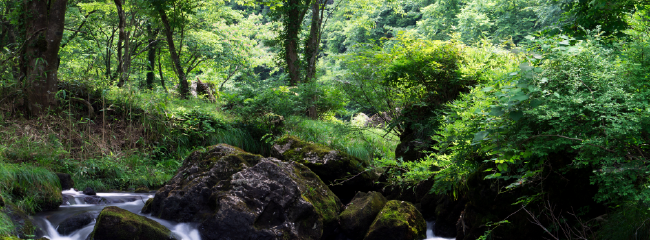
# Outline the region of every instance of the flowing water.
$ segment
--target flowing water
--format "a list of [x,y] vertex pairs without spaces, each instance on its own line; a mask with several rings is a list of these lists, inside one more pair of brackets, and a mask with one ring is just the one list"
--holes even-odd
[[[59,209],[55,211],[41,212],[34,216],[35,222],[44,230],[45,237],[54,240],[85,240],[93,230],[95,223],[94,221],[88,225],[67,235],[62,235],[57,232],[58,225],[68,218],[82,212],[89,212],[97,217],[102,209],[107,206],[116,206],[129,211],[149,218],[158,222],[172,231],[173,234],[180,240],[199,240],[201,239],[197,229],[198,224],[192,223],[178,223],[151,217],[150,214],[142,214],[140,211],[148,199],[153,197],[153,193],[97,193],[97,197],[85,195],[81,192],[70,190],[61,192],[67,199]],[[436,237],[433,233],[433,226],[434,222],[427,222],[427,238],[424,240],[449,240],[453,238],[444,238]]]
[[[89,196],[71,189],[62,192],[67,198],[67,202],[56,211],[40,212],[34,218],[36,222],[44,231],[45,237],[54,240],[84,240],[93,230],[95,223],[94,221],[88,225],[67,235],[62,235],[57,232],[58,225],[69,217],[82,212],[89,212],[97,216],[102,209],[107,206],[115,206],[149,218],[158,222],[172,231],[173,234],[180,240],[201,240],[197,228],[197,224],[187,223],[178,223],[151,217],[150,214],[142,214],[140,211],[148,199],[153,197],[153,193],[97,193],[97,197]],[[90,202],[94,203],[100,201],[96,204],[90,204],[85,202]]]

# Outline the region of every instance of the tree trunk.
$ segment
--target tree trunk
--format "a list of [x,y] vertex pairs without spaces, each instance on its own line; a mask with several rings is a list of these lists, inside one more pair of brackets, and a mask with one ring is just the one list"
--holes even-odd
[[147,88],[149,89],[153,89],[153,85],[155,78],[154,69],[155,71],[156,47],[156,35],[152,29],[150,25],[147,28],[149,35],[149,42],[148,40],[149,45],[148,54],[147,71],[146,78]]
[[59,65],[58,53],[63,35],[67,0],[52,0],[48,1],[40,0],[23,0],[24,8],[25,37],[26,41],[24,50],[20,59],[21,63],[21,72],[26,89],[28,110],[31,115],[36,116],[46,113],[49,108],[56,106],[55,94],[57,93],[57,73]]
[[[298,43],[302,25],[302,22],[306,13],[309,8],[307,7],[303,7],[301,0],[289,0],[286,6],[286,13],[284,22],[285,32],[284,40],[285,56],[284,56],[287,66],[287,72],[289,73],[290,83],[291,86],[295,86],[299,83],[301,78],[300,73],[300,65],[298,53],[299,49]],[[318,1],[316,0],[308,1],[307,6],[313,1]]]
[[176,50],[173,39],[173,31],[169,23],[166,13],[163,9],[159,9],[158,11],[160,15],[162,22],[164,26],[166,38],[170,54],[173,64],[174,68],[179,79],[179,83],[180,85],[179,90],[181,98],[186,99],[189,94],[189,88],[185,73],[182,67],[181,63],[180,58]]
[[309,82],[314,80],[316,72],[316,65],[318,57],[321,37],[321,32],[324,10],[325,6],[320,4],[320,0],[312,0],[312,17],[309,37],[306,42],[305,51],[305,59],[307,60],[306,73],[305,77],[304,82]]
[[117,50],[118,63],[118,67],[116,72],[118,79],[119,77],[118,87],[122,87],[126,82],[126,78],[125,63],[128,58],[129,53],[128,44],[129,40],[125,29],[126,21],[126,15],[123,8],[123,0],[114,0],[116,7],[118,15],[119,20],[118,27],[118,41],[117,45],[118,51]]
[[160,77],[161,85],[165,91],[166,92],[167,92],[167,88],[166,87],[164,78],[162,69],[161,58],[162,55],[159,47],[158,52],[158,61],[159,73]]

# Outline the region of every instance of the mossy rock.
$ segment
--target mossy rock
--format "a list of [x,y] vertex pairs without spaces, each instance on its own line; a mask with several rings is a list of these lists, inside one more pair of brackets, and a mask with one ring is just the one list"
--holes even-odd
[[218,200],[216,213],[199,226],[199,231],[204,240],[229,239],[333,239],[338,225],[338,216],[342,204],[336,195],[308,168],[301,164],[293,162],[285,162],[272,158],[264,158],[257,164],[233,175],[229,191],[220,192]]
[[383,208],[387,201],[385,197],[380,192],[370,192],[366,193],[362,192],[358,192],[349,204],[347,205],[345,210],[339,215],[341,227],[346,236],[353,240],[359,240],[363,239],[373,221]]
[[140,187],[138,188],[133,192],[138,193],[148,193],[151,191],[148,188],[144,187]]
[[[372,173],[365,171],[368,166],[366,162],[341,151],[335,150],[319,144],[306,142],[294,136],[285,136],[277,140],[272,149],[272,156],[282,160],[297,162],[303,164],[320,177],[322,181],[329,185],[331,190],[345,203],[350,201],[357,191],[369,191],[374,189],[374,181],[378,177]],[[333,183],[341,182],[348,179],[341,184],[330,185]]]
[[153,198],[149,198],[145,203],[141,211],[144,215],[145,214],[151,213],[151,205],[154,199]]
[[[43,237],[43,232],[38,226],[33,223],[33,219],[23,211],[17,206],[9,202],[5,202],[5,206],[0,209],[0,214],[4,214],[8,219],[3,219],[10,221],[13,226],[13,233],[12,235],[20,238],[35,237]],[[7,222],[3,224],[8,224]]]
[[120,240],[169,239],[175,239],[170,230],[154,220],[138,215],[117,207],[110,206],[104,208],[97,219],[94,229],[89,238],[92,240],[101,240],[105,239],[110,240]]
[[174,177],[158,190],[150,206],[152,215],[159,218],[181,222],[200,222],[214,213],[216,201],[222,191],[229,189],[232,175],[247,168],[251,167],[259,162],[262,156],[245,152],[239,148],[224,144],[219,144],[202,150],[193,152],[186,158]]
[[74,188],[74,182],[70,174],[64,173],[55,173],[59,179],[59,180],[62,190],[68,190],[72,188]]
[[364,239],[365,240],[407,240],[424,239],[426,236],[426,223],[420,212],[409,202],[393,200],[387,202],[384,207],[375,219]]

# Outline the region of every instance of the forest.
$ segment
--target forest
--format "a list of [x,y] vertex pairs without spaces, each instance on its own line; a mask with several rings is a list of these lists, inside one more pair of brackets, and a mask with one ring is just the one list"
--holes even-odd
[[312,240],[455,239],[650,239],[650,0],[124,0],[0,0],[0,239],[186,239],[308,239]]

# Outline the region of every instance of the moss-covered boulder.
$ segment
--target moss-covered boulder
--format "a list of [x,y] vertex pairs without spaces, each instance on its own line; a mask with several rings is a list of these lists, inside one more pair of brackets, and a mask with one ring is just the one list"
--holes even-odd
[[383,208],[387,201],[385,197],[380,192],[370,192],[366,193],[362,192],[358,192],[352,200],[346,207],[339,217],[342,231],[347,237],[353,240],[359,240],[363,239],[371,224],[378,214]]
[[216,213],[199,226],[199,230],[203,239],[330,239],[334,237],[341,205],[339,200],[322,182],[315,174],[306,167],[300,164],[292,162],[283,162],[273,158],[265,158],[255,166],[244,170],[233,175],[230,190],[221,194],[218,198]]
[[33,219],[23,211],[19,207],[14,204],[10,202],[5,202],[5,206],[0,208],[0,222],[3,226],[4,230],[11,230],[11,236],[16,236],[20,238],[38,238],[43,236],[43,231],[37,225],[33,223]]
[[403,201],[391,200],[386,203],[384,207],[375,219],[364,239],[365,240],[407,240],[424,239],[426,236],[426,223],[420,212],[409,202]]
[[181,222],[201,222],[214,213],[217,199],[221,192],[230,187],[231,176],[242,170],[253,166],[259,162],[262,156],[248,153],[238,148],[224,144],[209,147],[203,151],[195,151],[186,158],[174,177],[158,190],[150,206],[152,215],[159,218]]
[[94,240],[140,240],[175,239],[172,235],[171,231],[159,223],[148,218],[135,214],[123,209],[114,206],[110,206],[104,208],[100,213],[92,233],[90,234],[89,239]]
[[[350,201],[357,191],[369,191],[374,189],[374,181],[378,177],[372,173],[365,171],[367,164],[365,161],[336,150],[318,144],[306,142],[292,136],[285,136],[278,140],[272,148],[272,156],[282,160],[298,162],[308,167],[315,173],[327,184],[342,182],[329,187],[345,204]],[[348,180],[343,182],[342,180]]]
[[141,210],[142,213],[145,214],[151,213],[151,205],[154,199],[153,198],[149,198],[145,203],[142,209]]
[[199,232],[204,240],[222,239],[331,239],[336,232],[341,203],[337,196],[322,182],[320,178],[304,165],[293,162],[284,162],[274,158],[266,158],[245,152],[235,147],[222,144],[208,148],[206,151],[198,151],[191,154],[185,161],[174,178],[156,192],[154,199],[146,203],[143,212],[151,211],[152,215],[160,218],[182,222],[200,222]]

